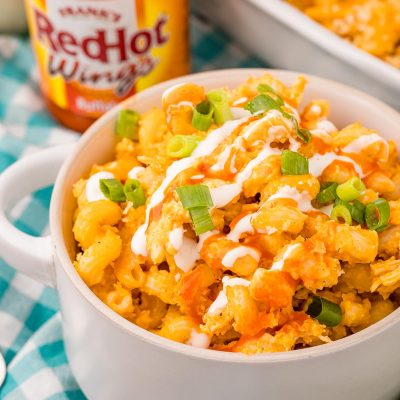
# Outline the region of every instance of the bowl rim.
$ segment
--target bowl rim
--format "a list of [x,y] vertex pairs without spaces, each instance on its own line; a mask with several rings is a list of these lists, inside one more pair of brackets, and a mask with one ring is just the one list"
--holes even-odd
[[249,3],[261,10],[268,13],[281,23],[303,36],[308,40],[328,52],[367,74],[372,78],[383,82],[387,85],[393,86],[393,84],[400,90],[400,70],[388,63],[378,58],[348,42],[343,39],[306,15],[290,4],[280,0],[271,0],[267,1],[257,0],[245,0]]
[[367,328],[342,339],[322,345],[293,351],[274,353],[267,353],[251,356],[240,353],[223,352],[214,350],[197,348],[161,337],[144,329],[125,319],[110,308],[93,293],[78,274],[71,261],[64,240],[62,230],[62,216],[63,184],[70,168],[81,153],[91,147],[90,143],[104,124],[115,118],[120,109],[126,108],[133,98],[138,102],[142,98],[153,96],[173,85],[190,80],[197,83],[206,82],[211,78],[223,81],[228,73],[230,77],[235,76],[237,83],[242,82],[248,77],[268,73],[293,80],[298,76],[302,75],[320,85],[329,85],[334,90],[339,90],[353,96],[360,97],[369,102],[372,106],[380,108],[387,118],[397,119],[400,126],[400,114],[384,103],[360,91],[343,84],[313,75],[291,71],[261,68],[237,68],[203,72],[191,74],[160,83],[142,91],[127,99],[103,115],[92,125],[88,129],[78,142],[75,148],[64,162],[57,176],[50,205],[50,229],[56,263],[61,265],[63,271],[73,285],[79,292],[82,297],[99,315],[130,335],[148,344],[154,345],[165,351],[172,351],[181,355],[216,362],[240,363],[249,364],[259,363],[263,364],[291,362],[324,356],[341,351],[370,339],[396,324],[400,323],[400,307],[383,319]]

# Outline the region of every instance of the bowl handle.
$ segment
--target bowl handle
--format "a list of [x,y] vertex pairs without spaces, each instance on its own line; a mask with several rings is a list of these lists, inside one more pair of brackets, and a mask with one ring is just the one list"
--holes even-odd
[[26,157],[17,162],[5,170],[0,176],[0,255],[8,263],[24,274],[49,286],[55,287],[55,277],[53,261],[53,250],[50,237],[35,237],[22,232],[12,225],[4,212],[20,199],[36,190],[54,183],[58,172],[63,162],[75,146],[75,144],[68,144],[46,149]]

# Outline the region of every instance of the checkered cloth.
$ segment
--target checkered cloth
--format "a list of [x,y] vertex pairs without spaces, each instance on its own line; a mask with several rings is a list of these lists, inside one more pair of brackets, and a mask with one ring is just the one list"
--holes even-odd
[[[5,400],[80,399],[85,398],[74,379],[69,368],[64,349],[56,292],[18,273],[0,258],[0,349],[7,363],[7,377],[0,391],[0,398]],[[77,140],[79,136],[75,133],[57,125],[47,112],[40,96],[33,58],[28,39],[8,36],[0,36],[0,172],[20,158],[41,148]],[[248,55],[232,43],[220,32],[192,15],[191,20],[192,58],[194,71],[234,67],[260,67],[261,63]],[[32,235],[38,236],[47,234],[48,210],[52,187],[37,191],[32,196],[22,199],[9,213],[10,218],[19,229]]]

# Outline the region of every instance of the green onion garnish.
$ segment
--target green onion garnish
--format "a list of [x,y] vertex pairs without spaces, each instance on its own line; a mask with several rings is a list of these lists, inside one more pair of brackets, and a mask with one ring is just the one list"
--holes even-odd
[[[294,126],[297,135],[304,143],[308,143],[311,139],[312,136],[310,131],[304,128],[299,127],[298,123],[295,117],[283,110],[282,111],[282,106],[284,106],[284,102],[282,98],[278,96],[274,90],[268,85],[260,84],[257,89],[262,92],[260,95],[256,96],[245,105],[245,109],[249,111],[253,114],[257,112],[264,111],[268,111],[272,109],[275,109],[281,112],[284,117],[291,120]],[[268,92],[272,93],[277,97],[275,99],[267,95],[263,92]]]
[[287,150],[283,150],[281,157],[281,171],[282,175],[303,175],[308,174],[309,170],[308,169],[308,159],[303,156],[299,153]]
[[194,229],[197,235],[207,232],[213,229],[214,227],[208,208],[213,206],[213,203],[210,192],[208,187],[200,184],[189,185],[178,187],[176,189],[184,208],[189,210]]
[[352,218],[351,213],[349,209],[346,205],[339,204],[334,207],[331,213],[331,218],[336,221],[340,222],[344,221],[346,224],[351,225],[352,221]]
[[321,185],[321,187],[320,191],[316,197],[316,200],[321,204],[327,204],[332,202],[335,201],[336,197],[336,189],[338,185],[337,183],[331,182],[326,182]]
[[342,317],[342,313],[341,309],[339,305],[319,296],[314,296],[311,303],[308,307],[306,313],[313,318],[317,319],[320,323],[325,325],[329,327],[334,327],[340,324]]
[[311,139],[312,135],[310,131],[304,128],[300,128],[297,121],[295,117],[285,112],[283,112],[283,115],[287,118],[291,120],[295,128],[296,133],[299,138],[305,143],[308,143]]
[[124,189],[120,181],[116,179],[100,179],[100,189],[106,198],[112,201],[117,202],[121,202],[125,201],[125,196]]
[[176,135],[171,138],[167,145],[167,155],[172,158],[182,158],[190,156],[193,151],[197,146],[202,139],[202,138],[196,135]]
[[213,117],[216,124],[220,125],[224,124],[228,120],[233,119],[233,115],[228,103],[228,94],[223,90],[211,90],[207,95],[207,99],[211,105],[213,109]]
[[269,85],[267,84],[259,84],[257,87],[258,92],[261,93],[273,93],[273,94],[277,95],[276,91]]
[[374,230],[380,232],[384,230],[388,225],[390,214],[390,207],[388,201],[382,198],[380,198],[366,205],[365,214],[365,220],[367,225],[370,230]]
[[124,192],[126,196],[126,200],[132,202],[134,208],[136,208],[146,203],[146,198],[142,187],[141,186],[139,181],[135,179],[130,179],[129,177],[125,183],[124,188]]
[[349,203],[338,198],[336,198],[335,201],[335,206],[339,205],[343,205],[344,206],[351,212],[353,207],[351,203]]
[[366,188],[364,184],[359,177],[354,177],[343,183],[338,186],[336,192],[338,197],[342,200],[347,201],[351,201],[356,199],[361,196],[364,192]]
[[253,114],[257,112],[264,111],[268,111],[272,109],[275,109],[281,111],[281,107],[282,105],[281,101],[278,101],[269,96],[264,94],[262,94],[255,96],[251,101],[247,102],[244,108],[249,111]]
[[189,209],[189,211],[192,221],[194,229],[197,235],[199,235],[214,229],[214,225],[207,207],[194,207]]
[[209,188],[205,185],[199,184],[189,185],[178,187],[176,189],[183,206],[186,209],[190,209],[196,207],[212,207],[213,203],[210,192]]
[[192,122],[192,126],[196,129],[200,131],[207,131],[212,123],[212,119],[214,111],[209,102],[203,101],[196,106],[193,112]]
[[366,207],[364,204],[357,200],[354,200],[353,204],[352,205],[351,213],[353,220],[360,224],[364,224],[365,220],[365,211]]
[[121,138],[125,137],[135,141],[138,140],[138,123],[140,118],[140,114],[133,110],[121,110],[118,115],[116,125],[116,135]]

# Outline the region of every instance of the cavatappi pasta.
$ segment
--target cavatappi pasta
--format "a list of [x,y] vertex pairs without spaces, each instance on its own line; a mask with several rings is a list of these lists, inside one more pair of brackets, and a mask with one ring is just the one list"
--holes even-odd
[[396,68],[400,68],[400,4],[399,0],[287,0],[309,16],[344,39],[352,43],[363,50],[391,64]]
[[348,336],[378,321],[397,308],[400,297],[400,166],[394,144],[356,122],[339,130],[329,119],[329,103],[319,98],[298,109],[307,82],[300,76],[290,88],[268,75],[259,78],[252,78],[237,88],[206,93],[204,88],[191,83],[172,87],[163,94],[163,109],[154,108],[140,115],[130,112],[118,122],[132,120],[134,125],[117,126],[117,132],[123,132],[115,150],[115,159],[107,164],[93,166],[88,178],[82,178],[73,186],[77,203],[73,231],[79,248],[75,263],[76,270],[97,296],[116,312],[141,327],[163,337],[197,347],[250,354],[291,350],[321,344]]

